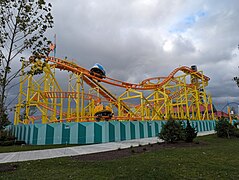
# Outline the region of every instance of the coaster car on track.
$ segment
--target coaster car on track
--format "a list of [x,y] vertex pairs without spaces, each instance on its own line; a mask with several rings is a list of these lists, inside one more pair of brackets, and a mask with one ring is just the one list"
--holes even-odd
[[90,73],[90,74],[100,78],[105,78],[106,77],[106,73],[103,66],[98,63],[97,63],[91,68]]

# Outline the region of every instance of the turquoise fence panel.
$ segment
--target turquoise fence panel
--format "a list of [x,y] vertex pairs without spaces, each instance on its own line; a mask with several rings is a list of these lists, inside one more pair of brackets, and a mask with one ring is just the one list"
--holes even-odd
[[205,125],[206,131],[210,131],[209,124],[207,120],[203,120],[205,121]]
[[151,131],[152,137],[153,137],[157,136],[155,130],[155,121],[151,121]]
[[102,143],[102,127],[100,123],[98,122],[94,124],[94,143]]
[[122,141],[126,140],[126,125],[122,122],[120,122],[120,140]]
[[136,134],[135,136],[136,133],[135,130],[135,124],[132,122],[130,122],[130,131],[131,139],[135,139],[136,138]]
[[212,130],[215,130],[216,125],[216,121],[212,121]]
[[9,125],[8,128],[8,129],[12,136],[14,136],[15,132],[15,129],[13,125]]
[[69,123],[65,123],[63,124],[62,125],[62,144],[69,144],[70,142],[70,127]]
[[25,140],[26,128],[26,126],[24,125],[22,125],[21,130],[22,131],[21,134],[20,140],[23,141]]
[[62,144],[62,137],[63,131],[62,133],[63,127],[63,123],[58,123],[60,124],[54,124],[54,136],[53,140],[54,144]]
[[156,137],[159,133],[159,123],[155,121],[154,124],[155,129],[154,127],[155,132],[154,130],[155,133],[155,135]]
[[152,128],[153,122],[151,121],[146,123],[148,124],[147,125],[148,137],[152,137]]
[[69,123],[70,133],[70,138],[69,143],[72,144],[80,144],[78,141],[79,137],[78,132],[80,131],[78,129],[80,124],[79,123],[75,123],[71,122],[73,123]]
[[131,139],[136,139],[136,130],[135,123],[134,122],[130,122],[130,129]]
[[25,143],[30,144],[31,132],[31,128],[32,130],[33,125],[29,125],[29,129],[28,133],[27,142]]
[[30,144],[37,145],[38,135],[38,129],[34,124],[33,127],[31,129],[31,133]]
[[144,132],[145,129],[144,128],[145,122],[139,122],[139,138],[144,138],[145,136],[145,130]]
[[94,131],[94,122],[87,122],[83,123],[80,123],[86,127],[86,142],[87,144],[94,143],[95,136]]
[[[134,139],[149,137],[157,137],[161,130],[162,126],[167,121],[112,121],[108,122],[106,121],[104,122],[92,122],[74,123],[76,122],[68,123],[40,124],[22,125],[13,126],[9,127],[18,140],[23,140],[29,144],[41,145],[48,144],[82,144],[99,143],[120,141]],[[214,121],[205,120],[203,121],[190,121],[191,125],[196,128],[197,132],[214,130],[216,122]],[[183,124],[186,125],[186,121],[183,121]],[[234,123],[238,121],[233,121]]]
[[208,121],[209,132],[210,131],[212,130],[212,125],[211,121]]
[[102,143],[109,142],[109,122],[107,121],[102,121],[104,122],[99,122],[100,127],[101,125],[102,133]]
[[13,131],[12,135],[16,137],[16,126],[13,126],[12,131],[13,129]]
[[120,123],[121,122],[117,121],[112,122],[115,124],[115,141],[121,141],[121,134],[120,127]]
[[39,124],[35,125],[38,127],[38,136],[37,145],[45,145],[46,143],[46,130],[47,124]]
[[18,141],[19,139],[20,127],[20,126],[19,124],[16,128],[16,135]]
[[13,126],[12,131],[13,129],[12,135],[16,137],[16,126]]
[[187,126],[187,122],[185,121],[181,121],[184,128]]
[[207,121],[208,125],[208,130],[211,131],[212,129],[211,122],[209,121]]
[[54,144],[54,126],[50,124],[51,125],[47,125],[46,128],[46,140],[45,144]]
[[203,126],[203,131],[207,131],[206,122],[204,121],[202,122]]
[[215,130],[215,128],[214,123],[215,125],[214,121],[212,121],[210,122],[211,126],[211,130]]
[[121,123],[118,121],[112,121],[107,123],[109,123],[109,142],[111,142],[120,141],[121,139]]
[[87,143],[86,136],[86,126],[83,125],[85,124],[79,123],[78,126],[78,143],[81,144],[86,144]]
[[113,123],[109,123],[109,142],[114,142],[115,140],[115,125]]
[[197,132],[202,132],[203,131],[202,127],[202,123],[199,121],[197,121],[199,131]]
[[162,125],[166,122],[164,121],[156,121],[154,122],[155,124],[155,136],[159,136],[160,131],[161,133]]
[[204,131],[203,126],[203,125],[202,121],[199,121],[199,132],[200,132]]
[[24,140],[26,143],[27,144],[31,143],[30,142],[30,125],[26,125],[26,131],[25,135]]
[[[121,121],[120,124],[121,124],[120,128],[121,134],[121,140],[130,140],[131,138],[131,122],[127,121]],[[135,128],[134,130],[134,138],[135,136]]]
[[22,125],[19,125],[17,128],[17,140],[21,140],[21,133]]
[[191,126],[196,129],[196,125],[195,121],[191,121]]
[[78,141],[78,131],[79,123],[75,123],[71,122],[72,123],[68,123],[68,124],[70,131],[69,144],[79,144]]
[[21,129],[20,132],[21,130],[20,135],[20,139],[21,141],[24,140],[25,128],[25,126],[23,125],[21,125]]

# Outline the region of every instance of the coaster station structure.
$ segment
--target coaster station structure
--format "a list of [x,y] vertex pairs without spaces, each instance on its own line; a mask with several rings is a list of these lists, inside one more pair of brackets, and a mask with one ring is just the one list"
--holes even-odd
[[[36,58],[32,57],[27,61],[22,61],[22,73],[20,82],[18,103],[15,108],[15,115],[14,124],[16,125],[20,123],[27,124],[39,122],[44,124],[46,123],[69,122],[81,122],[105,120],[166,120],[171,118],[178,119],[201,120],[207,120],[214,119],[214,115],[211,98],[206,92],[205,87],[208,85],[209,77],[205,76],[202,71],[198,71],[195,67],[191,68],[184,66],[175,69],[166,77],[158,77],[146,79],[139,83],[131,83],[125,82],[108,77],[100,77],[96,74],[93,74],[88,70],[68,60],[52,57]],[[112,110],[112,117],[108,118],[101,117],[97,119],[96,114],[100,105],[104,110],[106,106]],[[105,87],[106,84],[112,86],[116,89],[120,88],[123,93],[116,95]],[[56,76],[56,69],[67,72],[69,77]],[[66,81],[68,84],[67,90],[65,87]],[[28,73],[24,72],[28,69]]]

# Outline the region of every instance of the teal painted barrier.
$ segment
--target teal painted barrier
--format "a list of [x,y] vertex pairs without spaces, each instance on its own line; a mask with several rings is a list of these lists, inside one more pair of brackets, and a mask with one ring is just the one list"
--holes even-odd
[[[16,136],[18,140],[22,140],[29,144],[37,145],[58,144],[85,144],[100,143],[121,141],[141,138],[156,137],[160,133],[162,126],[166,121],[112,121],[106,122],[92,122],[74,123],[76,122],[68,123],[39,124],[23,125],[9,126],[8,129],[11,130],[12,134]],[[212,120],[205,120],[203,121],[190,121],[191,125],[199,132],[206,131],[210,131],[215,129],[216,122]],[[183,121],[183,125],[186,126],[186,121]],[[234,124],[237,121],[233,121]]]

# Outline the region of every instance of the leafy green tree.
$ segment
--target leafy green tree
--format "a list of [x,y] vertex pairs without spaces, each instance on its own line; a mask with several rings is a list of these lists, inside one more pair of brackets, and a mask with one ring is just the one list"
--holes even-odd
[[48,46],[51,43],[45,35],[45,34],[48,29],[53,27],[53,17],[51,13],[51,9],[52,5],[50,3],[46,3],[46,0],[0,0],[0,86],[0,130],[10,123],[7,117],[7,106],[6,104],[7,94],[9,90],[10,82],[19,76],[20,69],[13,72],[11,67],[14,61],[21,58],[20,57],[23,52],[27,53],[31,53],[37,56],[49,53]]
[[161,131],[159,135],[159,138],[163,139],[165,141],[171,143],[175,143],[173,142],[179,141],[184,139],[184,130],[181,122],[180,121],[172,120],[174,119],[169,119],[162,127]]
[[239,77],[234,77],[233,79],[236,83],[239,88]]
[[218,137],[226,138],[230,138],[235,135],[236,128],[231,124],[229,122],[227,119],[221,119],[217,121],[216,124],[215,130],[217,134]]
[[187,121],[187,125],[185,129],[185,141],[188,142],[193,142],[193,139],[197,137],[197,130],[196,132],[195,128],[192,127],[188,119]]

